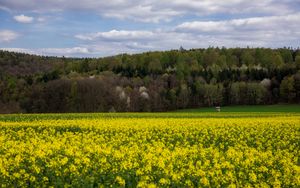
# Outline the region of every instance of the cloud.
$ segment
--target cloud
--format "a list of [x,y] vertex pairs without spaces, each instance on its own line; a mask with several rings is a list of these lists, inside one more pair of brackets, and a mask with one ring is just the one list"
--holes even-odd
[[[91,0],[82,1],[78,0],[43,0],[43,3],[36,3],[36,0],[0,0],[0,9],[10,11],[10,15],[22,12],[35,17],[20,15],[18,17],[33,19],[26,22],[34,22],[32,29],[27,31],[23,36],[31,41],[33,37],[29,34],[37,34],[39,39],[43,38],[42,42],[47,42],[47,36],[58,37],[57,41],[67,45],[71,44],[75,45],[67,48],[58,48],[24,49],[41,55],[74,56],[99,56],[114,55],[120,53],[137,53],[147,51],[178,49],[181,45],[185,48],[198,48],[211,46],[242,47],[276,47],[289,46],[298,47],[300,43],[300,0],[228,0],[224,1],[214,0],[114,0],[107,1]],[[97,32],[95,23],[86,19],[90,15],[94,16],[95,13],[103,18],[104,24],[112,18],[122,20],[122,22],[113,20],[112,24],[119,23],[118,27],[112,28],[111,24],[99,25],[102,29]],[[7,37],[1,37],[0,42],[14,40]],[[78,14],[73,17],[73,13],[79,13],[83,15],[82,19],[77,19]],[[54,15],[62,20],[57,21],[47,15]],[[31,46],[30,41],[21,46]],[[47,31],[40,34],[35,29],[41,29],[38,31]],[[56,28],[54,34],[52,28]],[[153,28],[151,29],[140,29],[142,28]],[[37,40],[37,44],[42,43]],[[64,39],[60,38],[63,34]],[[93,27],[84,27],[88,25]]]
[[75,37],[82,40],[82,41],[86,42],[85,46],[90,49],[93,54],[108,55],[113,55],[123,53],[137,53],[145,51],[165,50],[170,49],[175,49],[179,48],[182,44],[188,44],[187,47],[199,47],[199,42],[197,42],[198,37],[196,38],[192,35],[183,33],[175,32],[171,30],[155,30],[151,31],[143,30],[110,30],[112,31],[83,34],[76,35]]
[[154,8],[154,5],[149,4],[151,5],[139,5],[128,7],[125,9],[115,10],[114,8],[103,11],[102,16],[107,17],[116,18],[122,20],[126,19],[128,20],[132,20],[142,22],[149,22],[158,23],[162,21],[171,21],[171,19],[175,17],[180,15],[181,13],[176,10],[172,10],[171,8],[166,8],[160,9]]
[[[175,10],[190,14],[192,11],[192,14],[201,15],[224,14],[242,14],[249,13],[256,14],[254,13],[273,14],[277,15],[280,14],[285,14],[288,12],[292,12],[299,9],[299,4],[297,8],[297,6],[291,6],[291,0],[253,0],[249,1],[243,0],[228,0],[224,1],[216,0],[173,0],[170,6]],[[169,1],[161,1],[164,7],[168,7]]]
[[172,28],[164,30],[160,29],[160,30],[113,30],[105,32],[87,33],[75,35],[76,38],[82,40],[85,44],[93,53],[113,55],[119,53],[134,53],[146,51],[175,49],[183,46],[186,48],[195,48],[212,46],[241,47],[280,47],[287,46],[298,47],[300,42],[300,13],[296,14],[281,16],[274,16],[256,17],[240,19],[234,19],[218,21],[202,21],[184,22]]
[[46,17],[40,17],[36,19],[38,20],[36,21],[41,22],[45,22],[47,20]]
[[203,35],[209,37],[214,37],[214,41],[222,41],[222,39],[230,40],[237,45],[244,43],[265,45],[267,47],[278,47],[286,45],[291,46],[298,47],[300,38],[300,13],[297,14],[281,16],[257,17],[241,19],[236,19],[220,21],[202,21],[186,22],[181,24],[177,26],[175,30],[179,32],[188,33],[196,36],[199,35]]
[[113,48],[107,47],[110,49],[122,49],[122,48],[126,49],[130,51],[134,51],[142,49],[154,49],[154,45],[153,47],[150,43],[162,41],[162,37],[164,39],[166,34],[170,34],[163,31],[157,30],[152,31],[142,30],[112,30],[105,32],[101,32],[82,34],[75,35],[75,38],[85,41],[91,44],[96,43],[94,44],[100,43],[105,45],[109,45],[114,46]]
[[10,51],[14,52],[18,52],[32,54],[40,55],[53,56],[60,56],[60,57],[64,56],[69,57],[69,56],[73,57],[82,56],[87,56],[91,53],[88,48],[84,47],[72,47],[70,48],[41,48],[37,49],[21,48],[0,48],[0,50]]
[[286,31],[290,30],[291,31],[296,31],[296,29],[299,29],[300,19],[300,13],[297,14],[280,16],[259,17],[255,17],[242,19],[235,19],[219,21],[202,21],[186,22],[178,25],[176,29],[180,31],[189,32],[214,32],[219,33],[235,31],[261,31],[259,30],[268,31],[281,30]]
[[[93,57],[113,55],[124,53],[138,53],[147,51],[151,51],[177,49],[181,46],[185,48],[205,48],[209,46],[244,47],[269,47],[273,48],[287,46],[298,47],[300,43],[300,13],[281,16],[282,15],[273,16],[254,17],[239,19],[233,19],[217,21],[198,21],[184,22],[174,27],[170,26],[165,29],[141,30],[119,30],[115,29],[111,30],[91,33],[79,33],[73,37],[77,39],[78,45],[74,47],[62,48],[23,49],[21,49],[25,52],[43,55],[65,56],[84,57]],[[14,49],[19,51],[20,49]]]
[[0,30],[0,43],[5,42],[9,42],[15,39],[19,36],[19,34],[13,31],[9,30]]
[[23,15],[23,14],[15,16],[14,17],[15,21],[16,21],[20,23],[32,23],[34,19],[33,17]]
[[141,39],[146,40],[144,39],[150,38],[154,36],[154,33],[151,31],[136,31],[118,30],[110,30],[112,31],[105,32],[101,32],[86,34],[79,34],[75,36],[77,38],[83,40],[94,40],[99,39],[111,41],[115,41],[136,40]]
[[81,54],[88,54],[90,53],[88,49],[84,47],[74,47],[70,48],[44,48],[39,50],[43,55],[43,53],[52,54],[64,55]]
[[224,1],[214,0],[175,0],[171,1],[167,0],[112,0],[108,1],[90,0],[83,1],[81,0],[44,0],[43,3],[38,3],[34,0],[1,0],[0,5],[3,9],[18,11],[44,12],[59,11],[67,11],[71,10],[78,11],[92,11],[104,17],[109,17],[123,20],[124,19],[132,20],[142,22],[154,22],[169,21],[180,16],[191,15],[198,16],[220,14],[252,14],[275,15],[280,15],[296,13],[300,11],[300,5],[299,0],[253,0],[249,1],[243,0],[228,0]]

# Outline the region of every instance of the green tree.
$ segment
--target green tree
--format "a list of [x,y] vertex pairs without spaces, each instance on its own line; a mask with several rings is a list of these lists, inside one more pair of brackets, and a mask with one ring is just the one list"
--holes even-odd
[[223,96],[223,86],[220,84],[206,84],[204,88],[205,92],[204,93],[204,103],[208,106],[213,106],[217,105],[218,106],[222,104]]
[[177,107],[180,108],[186,108],[189,102],[189,89],[187,85],[185,84],[181,84],[181,86],[180,86],[177,98]]
[[295,59],[296,68],[299,70],[300,70],[300,55],[297,55]]
[[81,62],[79,64],[78,72],[83,73],[90,71],[89,70],[89,61],[87,58],[85,59]]
[[281,68],[284,64],[284,60],[283,60],[281,55],[279,54],[277,54],[273,56],[273,61],[272,65],[274,66],[270,66],[274,69],[276,69],[277,67],[277,69]]
[[157,74],[162,72],[162,67],[161,62],[157,59],[153,59],[153,60],[149,62],[148,67],[148,71],[153,74]]
[[288,102],[293,102],[296,96],[295,88],[294,87],[294,82],[295,82],[293,77],[291,76],[287,76],[289,77],[285,77],[282,81],[280,85],[280,95],[283,100],[283,101]]
[[237,83],[232,83],[230,87],[229,98],[231,99],[229,99],[231,104],[235,105],[240,104],[240,90],[239,83],[235,82]]
[[250,50],[244,50],[241,56],[241,58],[242,64],[246,64],[248,66],[253,66],[255,63],[255,59],[251,53]]
[[73,82],[72,80],[70,91],[70,96],[68,98],[68,109],[73,112],[77,112],[78,111],[80,106],[80,102],[78,96],[78,85],[76,80],[74,80]]
[[264,102],[264,98],[266,93],[266,90],[261,84],[257,83],[248,83],[247,86],[247,92],[248,104],[260,104]]
[[281,49],[280,52],[283,59],[285,63],[292,63],[293,61],[293,57],[290,49],[284,48],[285,49]]
[[299,103],[300,101],[300,72],[299,72],[295,74],[294,77],[294,86],[296,94],[296,98]]

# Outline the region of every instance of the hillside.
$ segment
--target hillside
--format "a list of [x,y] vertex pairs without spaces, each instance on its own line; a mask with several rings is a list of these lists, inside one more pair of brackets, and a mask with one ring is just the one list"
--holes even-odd
[[287,103],[300,103],[300,51],[286,48],[278,49],[254,48],[237,48],[231,49],[207,48],[209,49],[176,50],[161,52],[151,52],[133,55],[123,54],[115,56],[102,58],[85,58],[45,57],[12,52],[0,51],[0,113],[62,112],[96,112],[119,111],[162,111],[220,105],[249,105]]

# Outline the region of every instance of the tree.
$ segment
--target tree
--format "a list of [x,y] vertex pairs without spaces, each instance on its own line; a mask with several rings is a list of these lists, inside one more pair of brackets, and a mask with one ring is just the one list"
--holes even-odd
[[67,79],[58,79],[60,80],[56,80],[48,82],[45,85],[44,92],[42,96],[43,100],[46,101],[46,107],[47,105],[46,112],[67,112],[68,110],[67,108],[68,104],[67,100],[71,89],[71,81]]
[[247,86],[247,96],[248,100],[247,104],[260,104],[264,102],[264,98],[266,93],[266,89],[261,85],[258,83],[248,83]]
[[231,104],[235,105],[240,104],[240,88],[239,83],[235,82],[237,83],[232,83],[230,87],[229,97],[230,99],[229,98],[230,104]]
[[181,87],[180,85],[177,97],[177,108],[186,108],[189,102],[189,90],[187,85],[185,84],[181,84]]
[[222,70],[228,69],[228,67],[226,61],[226,56],[224,55],[220,55],[217,60],[217,64],[221,69]]
[[297,55],[295,59],[296,68],[299,70],[300,70],[300,55]]
[[201,68],[198,63],[197,60],[193,59],[189,64],[190,69],[192,74],[195,75],[197,75]]
[[287,76],[289,77],[285,77],[282,81],[280,85],[280,95],[283,100],[283,101],[288,102],[293,102],[295,100],[296,94],[294,86],[294,82],[295,82],[293,77],[291,76]]
[[210,84],[206,84],[204,88],[204,104],[208,106],[220,106],[222,104],[223,96],[223,86],[220,84],[214,84],[216,85]]
[[216,49],[210,48],[206,50],[204,55],[203,58],[204,67],[210,66],[216,63],[218,59],[219,54],[214,50]]
[[153,74],[157,74],[162,72],[162,66],[159,60],[157,59],[153,59],[153,60],[149,62],[148,67],[148,71]]
[[89,71],[89,62],[87,61],[90,61],[86,58],[85,60],[84,58],[84,62],[83,60],[79,65],[78,72],[80,73],[84,73]]
[[241,58],[242,64],[246,64],[248,66],[253,66],[255,63],[255,59],[251,53],[250,50],[244,50],[241,56]]
[[77,82],[75,79],[73,82],[72,80],[70,92],[68,99],[68,111],[74,112],[78,112],[79,111],[79,107],[80,103],[78,96],[78,87]]
[[294,77],[294,86],[296,94],[296,98],[299,103],[300,101],[300,72],[299,72],[295,74]]
[[292,63],[293,61],[293,57],[291,52],[292,51],[286,48],[282,49],[280,49],[280,52],[283,59],[285,63]]
[[[113,109],[120,111],[164,111],[179,108],[186,108],[204,106],[240,104],[244,105],[274,103],[282,101],[291,102],[300,101],[300,55],[299,50],[286,49],[253,48],[233,48],[229,49],[209,48],[208,49],[174,50],[163,52],[147,52],[133,55],[123,54],[115,56],[100,58],[69,58],[47,57],[0,51],[0,111],[4,112],[8,108],[15,112],[87,112],[106,111]],[[139,92],[140,86],[145,86],[148,91]],[[117,87],[124,88],[119,92],[115,91]]]
[[284,61],[282,57],[282,56],[279,55],[281,54],[277,54],[273,56],[273,62],[271,68],[276,69],[276,68],[279,69],[284,65]]

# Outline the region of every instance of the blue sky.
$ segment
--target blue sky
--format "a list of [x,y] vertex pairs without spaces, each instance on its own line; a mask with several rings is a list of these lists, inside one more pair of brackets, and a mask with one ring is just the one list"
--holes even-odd
[[74,57],[99,57],[113,55],[121,53],[137,53],[147,51],[178,49],[181,45],[185,48],[205,48],[210,46],[241,47],[268,47],[275,48],[287,46],[296,48],[300,46],[300,0],[228,0],[224,1],[214,0],[123,0],[113,0],[107,1],[99,0],[0,0],[0,49],[30,53],[35,54]]

